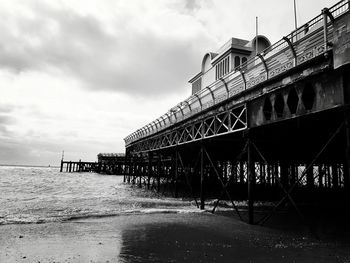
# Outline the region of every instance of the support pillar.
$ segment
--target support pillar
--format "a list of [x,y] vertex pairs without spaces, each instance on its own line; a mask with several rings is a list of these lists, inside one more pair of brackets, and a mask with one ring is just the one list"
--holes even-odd
[[271,165],[269,164],[267,164],[267,182],[269,186],[272,186],[271,175]]
[[323,186],[323,174],[324,176],[322,164],[321,164],[319,165],[318,166],[318,183],[320,188],[324,187]]
[[143,160],[141,159],[139,163],[139,167],[138,171],[139,175],[138,173],[139,177],[139,183],[138,185],[140,189],[142,186],[142,176],[144,171],[143,167],[144,168],[143,164]]
[[350,209],[350,123],[349,112],[346,112],[345,123],[345,137],[346,135],[345,142],[345,153],[344,172],[344,187],[346,195],[346,202],[349,209]]
[[248,139],[247,162],[248,190],[248,223],[250,224],[254,224],[254,195],[255,175],[255,166],[253,156],[253,148],[249,138]]
[[[312,189],[314,188],[314,179],[313,168],[313,164],[310,168],[310,169],[307,170],[306,174],[307,184],[307,188]],[[308,166],[307,164],[306,166]]]
[[134,158],[132,164],[132,172],[133,170],[132,175],[131,181],[134,186],[135,182],[135,178],[137,171],[137,163],[136,158]]
[[130,185],[132,173],[132,160],[130,157],[128,167],[128,176],[127,181]]
[[149,152],[148,155],[148,168],[147,183],[147,189],[150,189],[150,180],[152,176],[152,159],[153,155],[152,152]]
[[161,173],[160,175],[161,171],[161,156],[159,153],[158,160],[157,175],[157,191],[159,194],[160,190],[160,181]]
[[288,166],[285,162],[281,162],[280,165],[280,176],[281,176],[280,178],[282,186],[286,189],[288,189],[288,176],[289,178],[288,170]]
[[[126,173],[125,168],[124,166],[123,172],[123,181],[125,184],[126,180]],[[125,161],[125,164],[124,165],[127,163]]]
[[60,172],[64,171],[63,170],[63,160],[62,158],[60,168]]
[[204,187],[204,176],[205,178],[204,169],[204,153],[203,144],[201,144],[200,155],[200,209],[203,210],[204,210],[205,206]]
[[174,172],[175,180],[175,188],[174,190],[175,194],[175,198],[178,198],[178,151],[176,148],[175,157],[175,174]]
[[239,167],[240,183],[243,184],[244,182],[244,164],[242,160],[239,162]]
[[332,167],[332,184],[334,189],[337,189],[339,184],[338,179],[338,169],[337,164],[332,164],[331,169]]

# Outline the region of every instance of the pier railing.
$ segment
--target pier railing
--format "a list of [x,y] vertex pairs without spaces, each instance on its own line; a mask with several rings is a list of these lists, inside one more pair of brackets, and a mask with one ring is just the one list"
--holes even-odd
[[331,7],[323,9],[322,13],[298,28],[254,57],[250,59],[224,77],[207,86],[175,106],[162,116],[131,134],[124,139],[126,146],[140,139],[159,132],[198,113],[206,110],[223,101],[239,95],[246,90],[251,89],[264,82],[280,75],[293,68],[324,54],[332,49],[333,33],[333,21],[349,11],[349,0],[343,0]]

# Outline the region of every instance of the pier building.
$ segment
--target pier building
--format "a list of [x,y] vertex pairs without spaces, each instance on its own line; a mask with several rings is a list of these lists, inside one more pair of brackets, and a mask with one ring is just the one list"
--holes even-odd
[[[233,38],[215,53],[211,52],[204,55],[200,72],[189,81],[192,89],[192,95],[176,105],[163,115],[129,135],[125,138],[126,152],[125,181],[161,191],[165,188],[171,189],[175,197],[185,193],[190,194],[201,209],[205,209],[205,200],[215,198],[214,212],[222,199],[228,200],[239,217],[251,223],[264,223],[281,209],[294,209],[301,219],[311,208],[339,205],[329,213],[345,213],[349,211],[350,197],[350,128],[349,124],[350,78],[350,54],[349,35],[350,21],[349,2],[344,0],[329,8],[324,8],[320,14],[272,45],[266,37],[260,36],[249,41]],[[257,203],[267,201],[273,204],[265,214],[256,215]],[[236,200],[246,200],[248,212],[245,218],[237,205]]]
[[201,89],[211,85],[216,81],[221,79],[233,71],[237,70],[241,65],[244,67],[248,59],[263,51],[271,45],[270,41],[265,36],[259,35],[250,41],[236,38],[232,38],[226,43],[216,52],[209,52],[204,55],[201,66],[201,71],[188,81],[190,82],[192,89],[192,95],[200,91]]

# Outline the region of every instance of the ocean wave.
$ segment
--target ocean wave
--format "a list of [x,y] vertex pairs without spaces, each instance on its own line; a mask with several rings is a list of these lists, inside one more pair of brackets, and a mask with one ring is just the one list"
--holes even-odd
[[149,209],[133,209],[122,211],[103,213],[78,214],[61,216],[55,216],[44,218],[12,218],[0,217],[0,225],[26,224],[38,224],[60,222],[64,222],[84,219],[88,219],[110,217],[122,216],[150,214],[178,214],[201,213],[206,212],[197,208],[191,209],[170,209],[154,208]]
[[17,224],[37,224],[53,222],[63,222],[77,219],[106,217],[138,214],[193,213],[203,212],[195,207],[195,203],[191,200],[185,200],[162,196],[158,193],[141,188],[136,187],[123,183],[123,178],[116,176],[107,176],[91,173],[84,174],[76,173],[59,173],[59,169],[8,167],[0,167],[0,186],[2,191],[0,195],[0,225]]

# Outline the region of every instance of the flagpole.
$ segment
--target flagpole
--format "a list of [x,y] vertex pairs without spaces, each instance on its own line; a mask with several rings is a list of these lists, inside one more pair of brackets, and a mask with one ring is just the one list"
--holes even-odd
[[256,56],[258,53],[258,18],[256,15]]
[[295,29],[297,29],[297,15],[296,4],[296,0],[294,0],[294,15]]

